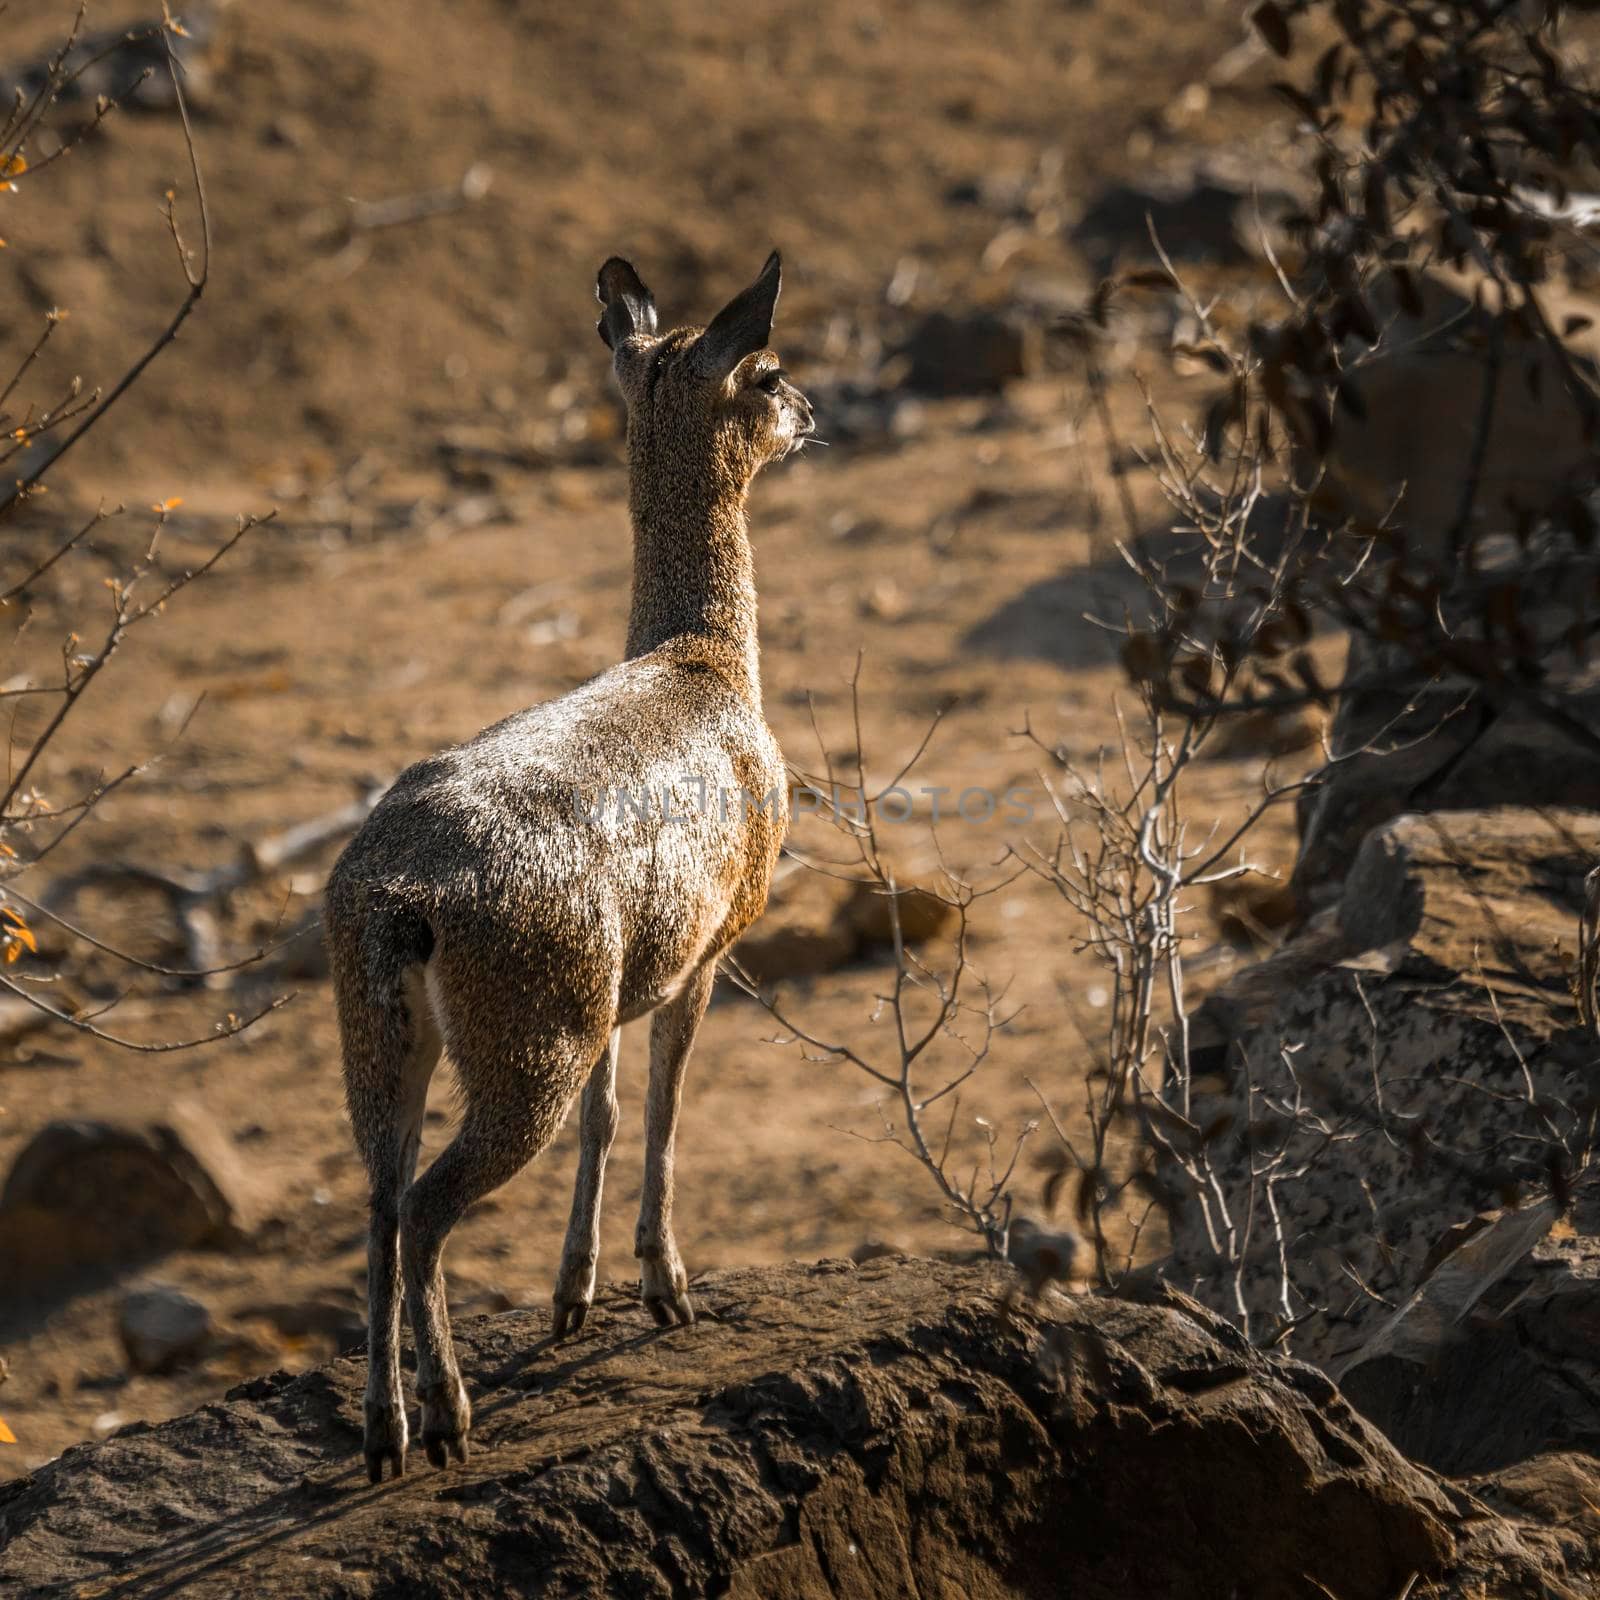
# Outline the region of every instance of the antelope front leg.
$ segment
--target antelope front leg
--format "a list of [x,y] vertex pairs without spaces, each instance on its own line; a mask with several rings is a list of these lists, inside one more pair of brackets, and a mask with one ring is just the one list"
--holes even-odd
[[599,1225],[605,1166],[618,1121],[615,1080],[621,1033],[614,1029],[603,1053],[593,1069],[583,1093],[580,1117],[580,1151],[573,1202],[553,1299],[554,1312],[553,1333],[556,1338],[581,1331],[593,1299],[599,1248]]
[[673,1237],[674,1143],[685,1066],[708,1002],[715,974],[715,961],[708,961],[690,978],[681,993],[654,1013],[651,1032],[651,1056],[646,1117],[646,1147],[643,1191],[634,1252],[641,1262],[642,1301],[659,1326],[693,1323],[694,1313],[687,1291],[686,1274]]

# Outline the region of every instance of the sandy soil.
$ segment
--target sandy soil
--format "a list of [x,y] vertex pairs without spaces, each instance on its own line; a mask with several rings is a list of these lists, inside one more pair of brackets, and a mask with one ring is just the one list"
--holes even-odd
[[[1185,87],[1237,40],[1233,8],[1192,4],[667,4],[618,10],[473,0],[440,13],[410,0],[285,0],[229,14],[198,132],[217,222],[213,285],[194,321],[130,400],[57,476],[7,561],[23,561],[102,497],[135,505],[177,494],[166,559],[179,564],[239,511],[279,515],[134,641],[76,713],[39,786],[63,795],[90,773],[164,751],[58,854],[56,873],[104,860],[209,867],[516,708],[570,688],[617,657],[630,568],[620,451],[591,298],[594,265],[616,249],[639,260],[667,317],[703,318],[781,242],[788,266],[776,342],[799,382],[824,396],[873,369],[875,345],[920,307],[1004,302],[1026,279],[1069,292],[1092,279],[1069,226],[1107,183],[1239,142],[1268,102],[1255,77],[1204,102]],[[939,840],[957,869],[999,875],[1007,850],[1056,831],[1023,721],[1085,763],[1115,749],[1120,678],[1110,637],[1082,614],[1120,615],[1117,495],[1076,374],[1042,370],[1000,396],[902,405],[892,427],[774,469],[754,495],[768,715],[796,765],[817,765],[810,706],[835,758],[855,751],[848,678],[861,655],[862,750],[881,779],[945,711],[919,782],[1029,791],[1034,823],[943,826]],[[66,1301],[0,1303],[0,1348],[13,1370],[2,1410],[22,1443],[0,1452],[0,1476],[23,1471],[124,1418],[165,1416],[220,1393],[243,1372],[323,1359],[327,1340],[285,1334],[251,1308],[304,1299],[360,1305],[365,1195],[345,1129],[329,988],[271,962],[224,993],[137,987],[117,1023],[138,1038],[172,1038],[293,988],[294,1001],[226,1045],[164,1057],[134,1056],[63,1031],[34,1036],[0,1060],[0,1170],[48,1119],[151,1111],[182,1095],[211,1111],[272,1195],[273,1220],[249,1252],[170,1258],[153,1274],[192,1289],[253,1339],[176,1378],[127,1378],[112,1333],[113,1287]],[[679,1238],[691,1271],[848,1251],[873,1238],[920,1250],[962,1248],[925,1176],[881,1134],[878,1087],[847,1066],[806,1065],[757,1006],[728,992],[712,1006],[691,1071],[680,1144]],[[145,113],[73,153],[49,182],[4,198],[18,352],[48,305],[71,309],[50,374],[112,377],[181,298],[156,202],[183,174],[173,120]],[[1051,889],[1026,877],[984,902],[974,962],[1022,1008],[959,1105],[955,1139],[970,1158],[1040,1114],[1031,1079],[1075,1126],[1107,983]],[[466,1219],[449,1246],[452,1293],[462,1310],[547,1299],[571,1190],[572,1128],[546,1156]],[[103,604],[97,586],[148,531],[129,522],[33,596],[36,620],[7,671],[33,670]],[[640,1172],[643,1038],[626,1040],[601,1272],[626,1277]],[[863,964],[791,987],[790,1002],[816,1032],[882,1051],[884,966]],[[236,897],[223,931],[237,953],[315,913],[326,858]],[[454,182],[476,162],[493,171],[488,196],[450,217],[350,233],[348,200],[374,201]],[[1238,816],[1261,787],[1261,756],[1201,766],[1189,797],[1197,827]],[[178,953],[153,900],[100,893],[78,912],[155,960]],[[1032,175],[1060,193],[1046,217],[994,249],[1007,220],[951,190]],[[1192,971],[1203,987],[1239,956],[1199,917]],[[1291,819],[1277,815],[1253,847],[1266,866],[1288,862]],[[1124,439],[1142,438],[1141,400],[1130,384],[1115,402]],[[427,1147],[449,1137],[449,1074],[439,1075]],[[1129,479],[1145,524],[1164,525],[1155,489]],[[89,995],[108,969],[78,954],[69,969]],[[926,867],[926,826],[916,823],[899,848]],[[1150,362],[1171,404],[1197,396]],[[1018,1194],[1036,1195],[1039,1171],[1025,1160]]]

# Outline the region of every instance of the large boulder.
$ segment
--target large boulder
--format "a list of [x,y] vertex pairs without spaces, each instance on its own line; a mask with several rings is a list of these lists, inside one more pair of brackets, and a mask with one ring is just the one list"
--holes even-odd
[[[1300,804],[1301,845],[1293,890],[1306,914],[1330,902],[1366,833],[1399,814],[1541,804],[1600,809],[1600,665],[1587,643],[1595,578],[1595,453],[1570,392],[1569,368],[1593,384],[1597,346],[1593,330],[1558,356],[1519,319],[1485,310],[1481,283],[1427,274],[1416,281],[1416,300],[1403,306],[1387,276],[1371,284],[1372,310],[1385,335],[1377,356],[1350,364],[1326,453],[1300,467],[1337,525],[1351,517],[1359,530],[1389,529],[1350,595],[1367,621],[1354,631],[1329,741],[1333,762]],[[1543,312],[1554,327],[1593,326],[1595,305],[1545,294]]]
[[234,1246],[253,1229],[261,1213],[261,1193],[243,1167],[232,1141],[198,1105],[180,1100],[149,1122],[79,1119],[50,1122],[19,1152],[0,1192],[0,1278],[12,1293],[24,1293],[87,1273],[116,1273],[182,1249]]
[[[1570,362],[1591,381],[1596,376],[1594,335],[1573,341],[1564,359],[1521,322],[1475,303],[1484,287],[1467,276],[1436,272],[1413,278],[1415,299],[1403,305],[1391,280],[1380,274],[1369,287],[1370,308],[1384,338],[1377,356],[1350,363],[1344,404],[1334,416],[1331,445],[1321,463],[1321,492],[1336,510],[1370,524],[1392,521],[1405,529],[1414,554],[1449,561],[1447,540],[1461,514],[1466,483],[1474,482],[1473,524],[1506,527],[1515,513],[1542,513],[1592,475],[1594,453],[1568,389],[1563,361]],[[1544,311],[1554,327],[1594,324],[1596,304],[1571,295],[1558,303],[1547,294]],[[1484,397],[1490,386],[1491,427],[1483,428]]]
[[[1332,762],[1299,805],[1300,843],[1292,887],[1306,915],[1338,898],[1348,869],[1370,831],[1404,813],[1442,813],[1537,805],[1600,811],[1600,657],[1583,645],[1584,612],[1595,581],[1593,560],[1564,539],[1551,539],[1538,551],[1524,556],[1510,540],[1487,541],[1474,556],[1480,571],[1459,577],[1438,603],[1464,657],[1480,656],[1481,669],[1470,674],[1441,664],[1426,640],[1381,640],[1354,635],[1328,740]],[[1515,652],[1502,633],[1513,624],[1521,643]]]
[[1306,1596],[1385,1600],[1407,1591],[1573,1599],[1592,1590],[1595,1548],[1542,1525],[1536,1497],[1504,1514],[1401,1457],[1314,1369],[1262,1356],[1223,1321],[1165,1289],[1150,1303],[1094,1298],[1005,1308],[993,1272],[911,1259],[712,1273],[696,1289],[705,1316],[692,1328],[656,1334],[627,1292],[605,1294],[584,1340],[554,1345],[544,1311],[464,1320],[456,1336],[478,1423],[470,1462],[442,1474],[421,1465],[377,1491],[366,1486],[359,1451],[364,1361],[348,1358],[307,1376],[256,1379],[196,1414],[72,1451],[0,1492],[0,1588],[44,1599],[92,1592],[338,1596],[736,1597],[743,1600],[1023,1600]]
[[[1408,1455],[1450,1474],[1503,1472],[1550,1453],[1587,1459],[1590,1476],[1600,1485],[1600,1392],[1596,1385],[1596,1352],[1600,1350],[1600,1169],[1577,1183],[1570,1219],[1556,1222],[1546,1201],[1477,1218],[1462,1226],[1411,1298],[1383,1321],[1341,1374],[1344,1392]],[[1600,1520],[1600,1493],[1590,1507]]]
[[[1570,985],[1585,875],[1600,856],[1600,815],[1586,811],[1501,807],[1479,812],[1435,812],[1397,817],[1369,833],[1344,872],[1340,895],[1275,957],[1243,972],[1199,1009],[1190,1030],[1204,1090],[1191,1102],[1190,1123],[1211,1133],[1202,1148],[1179,1128],[1180,1153],[1211,1176],[1197,1187],[1173,1161],[1166,1172],[1175,1206],[1171,1273],[1216,1309],[1248,1314],[1256,1334],[1292,1320],[1296,1352],[1338,1372],[1364,1350],[1388,1312],[1410,1300],[1450,1228],[1493,1208],[1537,1204],[1550,1181],[1575,1167],[1596,1109],[1595,1039],[1579,1026]],[[1559,1207],[1551,1205],[1504,1268],[1523,1258],[1554,1225]],[[1220,1256],[1214,1242],[1231,1227],[1242,1271]]]

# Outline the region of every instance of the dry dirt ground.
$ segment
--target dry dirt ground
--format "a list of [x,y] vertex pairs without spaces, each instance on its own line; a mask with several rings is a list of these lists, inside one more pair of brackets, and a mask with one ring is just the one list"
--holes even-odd
[[[169,564],[193,556],[239,511],[279,515],[136,639],[83,703],[38,785],[47,795],[161,751],[60,853],[54,872],[115,860],[193,869],[229,861],[245,843],[331,809],[438,746],[583,680],[617,656],[630,566],[620,449],[591,296],[594,266],[618,249],[639,261],[667,317],[704,318],[781,243],[788,263],[776,342],[830,434],[829,397],[876,368],[874,341],[921,309],[1005,302],[1031,283],[1070,296],[1093,280],[1070,226],[1108,185],[1218,149],[1237,159],[1274,146],[1264,66],[1210,95],[1190,87],[1241,39],[1232,3],[869,3],[665,4],[600,8],[471,0],[442,12],[411,0],[282,0],[227,15],[197,130],[216,221],[212,285],[182,340],[62,471],[5,561],[26,562],[82,508],[183,497],[167,531]],[[881,781],[944,710],[920,783],[1028,789],[1034,822],[940,828],[949,861],[981,876],[1056,830],[1024,723],[1087,764],[1117,747],[1115,647],[1084,611],[1117,619],[1129,582],[1116,552],[1118,493],[1077,372],[1043,366],[999,396],[885,403],[891,425],[790,462],[759,483],[753,503],[769,716],[796,766],[816,766],[811,705],[835,758],[856,750],[847,680],[861,655],[861,749]],[[29,1470],[79,1438],[192,1407],[252,1371],[325,1359],[327,1339],[285,1333],[251,1308],[307,1300],[360,1304],[365,1198],[344,1122],[329,988],[278,961],[226,991],[177,993],[141,983],[115,1015],[124,1033],[167,1039],[291,989],[295,998],[235,1040],[193,1053],[138,1057],[62,1030],[35,1035],[0,1059],[0,1168],[50,1118],[150,1112],[182,1095],[210,1111],[272,1194],[272,1220],[247,1252],[170,1258],[154,1274],[192,1290],[251,1337],[177,1378],[127,1378],[112,1333],[113,1288],[58,1303],[0,1303],[5,1415],[21,1443],[0,1450],[0,1476]],[[805,1064],[754,1003],[726,992],[710,1011],[690,1075],[680,1143],[679,1238],[691,1271],[849,1252],[870,1238],[920,1250],[961,1248],[925,1175],[880,1134],[879,1088],[848,1066]],[[50,372],[114,377],[182,297],[157,203],[185,174],[175,122],[145,112],[3,198],[8,348],[22,353],[44,308],[69,308]],[[1024,878],[983,903],[973,960],[1021,1009],[958,1104],[954,1139],[969,1161],[1040,1113],[1029,1079],[1075,1124],[1107,981],[1049,886]],[[566,1215],[575,1145],[570,1127],[547,1155],[468,1217],[449,1246],[452,1293],[463,1310],[546,1301]],[[8,672],[35,669],[105,604],[99,584],[149,531],[129,519],[34,597],[35,619]],[[626,1039],[601,1273],[626,1277],[640,1173],[642,1038]],[[872,1015],[888,969],[867,962],[790,987],[789,1002],[815,1032],[881,1052],[888,1032]],[[326,857],[237,898],[223,929],[234,954],[315,913]],[[351,227],[352,206],[455,184],[477,163],[492,175],[487,194],[456,213],[385,228]],[[1189,796],[1196,828],[1236,819],[1261,787],[1264,758],[1250,754],[1202,766]],[[101,893],[78,912],[156,960],[178,953],[153,900]],[[1031,179],[1053,195],[1020,227],[970,192]],[[1193,981],[1212,982],[1237,955],[1197,913]],[[1118,459],[1147,434],[1137,390],[1117,387]],[[1291,820],[1277,814],[1253,847],[1267,866],[1287,864]],[[427,1148],[449,1137],[449,1074],[439,1075]],[[1159,530],[1164,509],[1149,482],[1129,478],[1141,522]],[[927,870],[926,818],[903,829],[902,858]],[[4,43],[25,54],[54,31],[37,16]],[[1151,360],[1170,404],[1198,397]],[[1016,1187],[1030,1204],[1041,1181],[1029,1158]]]

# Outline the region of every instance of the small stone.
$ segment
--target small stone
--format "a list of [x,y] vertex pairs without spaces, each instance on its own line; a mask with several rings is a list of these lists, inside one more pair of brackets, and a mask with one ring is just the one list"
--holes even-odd
[[213,1327],[210,1312],[202,1302],[174,1287],[158,1284],[128,1291],[119,1305],[117,1331],[131,1372],[147,1374],[168,1373],[193,1362],[210,1342]]
[[270,119],[262,130],[262,141],[267,145],[295,151],[302,150],[315,141],[310,126],[304,119],[292,114],[281,114]]
[[[1179,264],[1204,262],[1226,267],[1247,266],[1259,252],[1259,231],[1263,217],[1269,223],[1292,205],[1292,197],[1277,188],[1221,181],[1197,172],[1186,179],[1112,184],[1093,199],[1071,232],[1071,240],[1097,277],[1129,265],[1153,265],[1152,228],[1171,259]],[[1130,138],[1129,157],[1136,162],[1142,160]]]
[[1021,323],[994,312],[981,310],[958,315],[940,311],[929,314],[914,329],[899,352],[910,362],[905,382],[913,391],[942,395],[997,392],[1013,379],[1025,376],[1036,365],[1034,343]]
[[1049,1282],[1070,1283],[1084,1251],[1084,1242],[1070,1227],[1059,1231],[1046,1229],[1027,1217],[1017,1217],[1011,1223],[1008,1236],[1008,1257],[1032,1296],[1038,1299]]
[[247,1321],[269,1325],[282,1339],[302,1341],[309,1339],[332,1339],[336,1342],[341,1333],[354,1329],[361,1339],[365,1339],[365,1325],[360,1311],[352,1301],[331,1297],[256,1303],[235,1308],[232,1314],[236,1321]]
[[859,1266],[879,1260],[903,1258],[908,1254],[902,1247],[889,1241],[870,1236],[862,1241],[850,1251],[850,1259]]
[[0,1193],[0,1281],[23,1293],[41,1283],[85,1272],[113,1272],[184,1249],[229,1247],[251,1231],[259,1213],[258,1198],[232,1141],[197,1105],[179,1101],[150,1124],[89,1119],[49,1122],[19,1153]]
[[864,944],[883,946],[894,945],[897,922],[901,941],[906,944],[922,944],[954,929],[959,916],[955,905],[927,889],[897,883],[892,906],[890,894],[875,882],[856,884],[846,910],[846,918]]
[[909,601],[897,582],[891,577],[883,577],[874,582],[863,597],[860,608],[863,614],[870,618],[891,622],[903,619],[909,608]]

